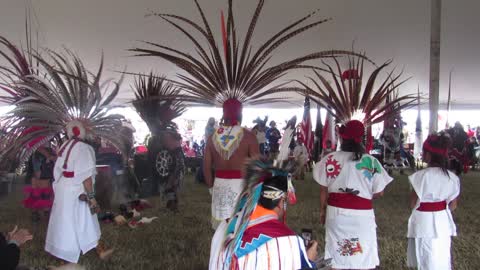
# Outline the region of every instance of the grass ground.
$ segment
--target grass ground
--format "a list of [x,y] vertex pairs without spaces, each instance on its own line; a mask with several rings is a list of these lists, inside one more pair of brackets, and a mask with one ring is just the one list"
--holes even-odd
[[[151,224],[135,229],[108,224],[102,225],[102,237],[107,245],[116,249],[114,255],[106,262],[98,260],[93,251],[81,258],[79,263],[91,270],[176,269],[185,270],[208,269],[210,240],[213,233],[210,227],[210,196],[205,186],[194,183],[191,177],[187,180],[181,195],[180,214],[173,214],[162,209],[164,204],[157,198],[151,200],[155,207],[142,213],[146,216],[156,216],[160,217]],[[387,189],[384,197],[378,200],[375,205],[381,265],[381,269],[406,269],[406,238],[407,222],[410,211],[408,208],[409,188],[406,176],[394,174],[395,180]],[[455,269],[480,269],[480,174],[476,172],[467,174],[462,181],[462,192],[460,204],[454,215],[458,230],[458,235],[453,242],[453,253]],[[30,221],[30,213],[19,204],[22,198],[20,183],[15,186],[17,191],[0,200],[0,231],[7,231],[16,224],[30,229],[36,237],[22,248],[21,264],[42,267],[58,263],[43,251],[46,228],[46,221],[34,226]],[[315,236],[322,247],[324,230],[319,224],[318,185],[308,176],[306,181],[296,182],[298,203],[288,209],[288,224],[298,232],[303,228],[313,228]]]

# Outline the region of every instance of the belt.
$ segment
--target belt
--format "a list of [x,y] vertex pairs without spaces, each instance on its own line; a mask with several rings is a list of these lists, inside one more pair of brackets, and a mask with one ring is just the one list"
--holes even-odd
[[242,178],[242,172],[239,170],[216,170],[215,172],[215,176],[219,178],[230,179],[238,179]]
[[368,210],[373,209],[372,200],[366,199],[358,196],[351,193],[329,193],[328,195],[328,199],[327,201],[328,205],[341,208],[359,210]]
[[446,201],[441,201],[439,202],[424,202],[420,203],[420,205],[416,210],[424,212],[435,212],[444,210],[447,208],[447,204]]

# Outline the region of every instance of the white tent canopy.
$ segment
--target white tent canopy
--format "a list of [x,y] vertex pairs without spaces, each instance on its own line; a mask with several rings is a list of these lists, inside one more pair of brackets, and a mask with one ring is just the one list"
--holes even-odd
[[[92,69],[98,65],[101,53],[105,55],[106,66],[110,76],[119,77],[115,70],[122,70],[126,66],[129,72],[147,72],[153,70],[173,77],[178,70],[158,59],[134,58],[126,49],[141,45],[140,40],[158,42],[187,50],[192,47],[178,32],[159,18],[144,16],[150,11],[168,12],[186,15],[200,22],[193,0],[99,0],[51,0],[33,1],[3,0],[0,12],[1,35],[15,42],[24,41],[25,5],[32,5],[35,12],[33,17],[39,31],[40,44],[51,49],[60,49],[65,46],[78,53]],[[285,60],[299,51],[310,52],[328,49],[350,49],[354,40],[356,50],[365,51],[370,58],[378,63],[392,59],[399,71],[403,69],[405,77],[413,77],[401,89],[405,92],[415,92],[418,85],[424,94],[428,92],[429,44],[430,19],[429,1],[407,0],[402,1],[388,0],[305,0],[299,1],[267,0],[254,37],[254,46],[285,25],[315,9],[319,9],[318,18],[332,17],[333,20],[284,45],[274,61]],[[480,2],[475,0],[458,0],[454,1],[443,1],[442,25],[440,101],[445,104],[447,96],[449,70],[454,68],[452,109],[475,109],[480,103],[480,94],[476,94],[480,78],[480,55],[478,49],[480,42],[480,19],[477,13],[480,7]],[[237,15],[237,26],[243,33],[256,5],[256,0],[237,1],[234,10]],[[227,8],[225,0],[200,0],[211,23],[220,26],[220,10]],[[125,103],[131,99],[131,77],[127,77],[118,102]],[[297,79],[304,79],[305,71],[292,74]],[[219,26],[215,31],[220,32]]]

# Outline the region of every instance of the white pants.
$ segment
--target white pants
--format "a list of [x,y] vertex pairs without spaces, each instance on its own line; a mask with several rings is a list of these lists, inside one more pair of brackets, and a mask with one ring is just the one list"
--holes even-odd
[[435,238],[408,238],[407,261],[407,267],[416,268],[420,270],[451,270],[451,255],[450,251],[451,245],[451,239],[450,235],[445,237]]
[[238,199],[244,188],[245,184],[245,180],[241,179],[226,179],[216,177],[214,183],[212,191],[212,204],[211,208],[212,212],[212,227],[215,229],[221,221],[230,218],[234,212]]

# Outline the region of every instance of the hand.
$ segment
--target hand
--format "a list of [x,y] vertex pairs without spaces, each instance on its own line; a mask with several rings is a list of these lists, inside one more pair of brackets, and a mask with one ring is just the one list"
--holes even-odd
[[307,249],[307,256],[310,261],[315,261],[317,259],[318,255],[318,242],[314,240],[312,240],[309,245]]
[[24,229],[22,229],[18,230],[18,226],[15,226],[15,227],[12,231],[8,233],[7,237],[6,237],[8,241],[14,241],[20,246],[24,244],[26,242],[33,239],[33,237],[28,230]]
[[320,215],[320,224],[325,225],[326,217],[326,216],[325,212],[321,212]]
[[212,195],[213,193],[213,187],[209,187],[209,194]]
[[93,198],[88,201],[90,208],[91,210],[92,208],[92,213],[100,213],[101,210],[95,198]]

